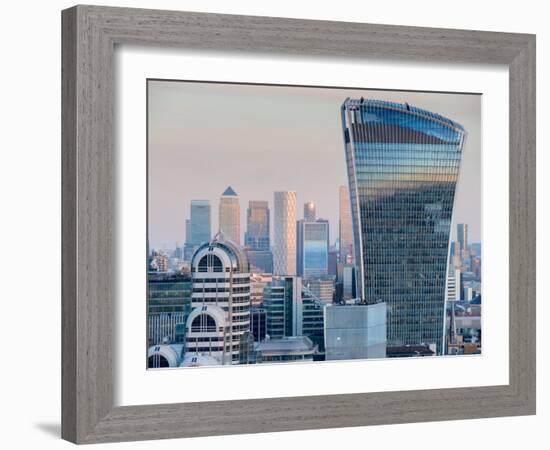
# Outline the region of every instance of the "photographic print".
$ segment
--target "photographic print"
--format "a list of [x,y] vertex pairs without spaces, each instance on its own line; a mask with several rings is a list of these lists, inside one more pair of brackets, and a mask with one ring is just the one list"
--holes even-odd
[[151,369],[185,367],[317,362],[362,359],[479,355],[482,351],[481,304],[481,98],[479,94],[228,83],[147,79],[148,224],[147,249],[147,367]]

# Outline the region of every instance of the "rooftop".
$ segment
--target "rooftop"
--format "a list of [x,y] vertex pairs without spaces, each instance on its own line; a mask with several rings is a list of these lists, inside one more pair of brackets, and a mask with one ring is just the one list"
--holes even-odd
[[228,186],[224,192],[223,192],[222,196],[237,196],[237,194],[231,186]]
[[351,109],[359,107],[369,107],[387,109],[398,111],[406,111],[425,118],[435,120],[446,125],[459,130],[464,131],[463,126],[439,114],[410,105],[407,103],[401,103],[378,100],[365,99],[363,98],[357,99],[347,98],[344,103],[343,107]]
[[294,336],[292,337],[287,337],[279,339],[269,339],[262,341],[255,345],[255,351],[264,353],[309,353],[314,351],[314,347],[312,341],[306,336]]

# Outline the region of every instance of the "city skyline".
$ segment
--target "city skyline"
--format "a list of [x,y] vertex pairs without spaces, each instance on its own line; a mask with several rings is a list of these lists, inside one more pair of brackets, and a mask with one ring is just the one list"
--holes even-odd
[[[197,148],[178,160],[185,185],[190,208],[183,232],[185,244],[167,252],[150,247],[148,258],[150,292],[147,363],[149,368],[278,363],[352,359],[481,354],[481,243],[476,243],[475,230],[480,228],[479,206],[480,184],[474,173],[464,176],[463,160],[465,137],[470,130],[437,110],[420,108],[414,103],[356,97],[343,99],[338,109],[343,158],[332,148],[326,154],[317,140],[323,120],[308,103],[293,128],[287,124],[268,135],[262,126],[271,105],[250,109],[256,114],[247,119],[248,134],[219,143],[218,154]],[[212,145],[232,122],[224,112],[238,116],[243,110],[227,111],[204,99],[211,108],[201,122],[212,128],[202,137]],[[156,188],[170,192],[167,213],[179,212],[180,202],[173,199],[174,179],[159,176],[157,165],[150,172],[155,180],[149,202]],[[474,224],[453,213],[460,202],[468,205]],[[478,189],[471,196],[458,201],[458,186],[473,187]],[[190,166],[198,153],[206,171]],[[342,239],[344,249],[331,248],[337,237]],[[168,220],[165,215],[150,214],[148,220]],[[294,133],[294,141],[285,143],[281,136]],[[343,162],[346,182],[341,182],[340,170]],[[198,243],[197,230],[204,240]]]
[[[480,242],[480,122],[479,96],[473,95],[290,87],[211,84],[156,81],[150,82],[149,141],[149,241],[152,248],[172,248],[177,241],[181,246],[185,240],[185,222],[189,217],[189,202],[195,199],[205,199],[210,201],[212,234],[219,230],[218,213],[220,194],[230,185],[240,196],[240,241],[244,242],[247,206],[251,200],[267,201],[271,214],[270,227],[273,241],[274,191],[296,191],[297,219],[302,219],[302,206],[310,200],[316,203],[316,216],[330,221],[330,243],[334,245],[339,229],[339,186],[348,186],[338,112],[339,106],[347,94],[409,102],[437,111],[465,124],[469,131],[464,160],[464,182],[459,182],[456,210],[452,223],[469,223],[471,242]],[[210,101],[224,118],[223,124],[199,120]],[[204,173],[212,174],[208,184],[199,181]],[[317,173],[313,180],[322,182],[312,184],[308,174]],[[277,134],[274,130],[283,128],[286,132]],[[274,155],[275,149],[280,153],[279,158]],[[204,159],[204,153],[212,156]]]

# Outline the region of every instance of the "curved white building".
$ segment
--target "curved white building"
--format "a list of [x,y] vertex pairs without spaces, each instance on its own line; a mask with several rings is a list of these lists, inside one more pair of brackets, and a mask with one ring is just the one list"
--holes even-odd
[[194,254],[191,263],[192,281],[193,285],[191,303],[192,311],[187,321],[185,357],[198,356],[210,356],[216,358],[220,364],[239,364],[241,340],[245,341],[250,331],[250,280],[249,265],[246,256],[233,242],[224,239],[223,234],[219,233],[211,242],[201,245]]

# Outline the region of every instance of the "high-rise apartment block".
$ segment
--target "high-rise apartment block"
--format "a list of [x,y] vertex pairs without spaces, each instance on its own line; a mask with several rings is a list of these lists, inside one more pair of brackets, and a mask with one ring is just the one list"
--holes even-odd
[[357,285],[359,296],[368,304],[383,302],[387,304],[387,346],[427,343],[436,345],[438,355],[442,353],[444,338],[445,296],[450,228],[456,184],[458,178],[465,132],[462,126],[440,115],[410,105],[362,99],[346,99],[341,108],[354,234],[356,261],[358,269]]

